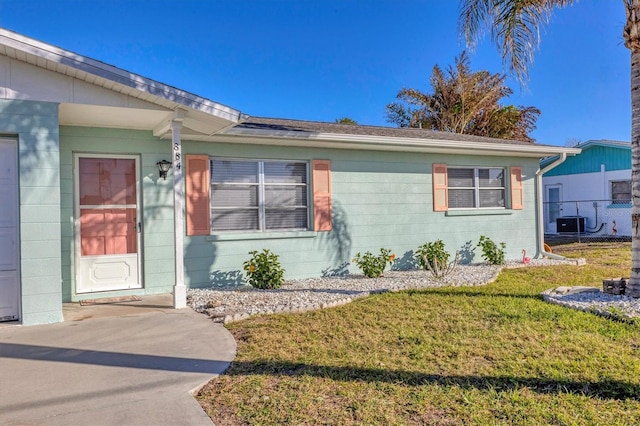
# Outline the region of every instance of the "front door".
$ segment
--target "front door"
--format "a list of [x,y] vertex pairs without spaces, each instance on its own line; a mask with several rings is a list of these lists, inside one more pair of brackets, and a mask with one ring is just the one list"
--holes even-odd
[[75,184],[76,204],[75,215],[76,293],[84,293],[142,288],[141,272],[140,233],[141,228],[139,194],[139,162],[137,156],[117,155],[75,155]]
[[18,218],[18,184],[17,141],[10,139],[0,139],[0,321],[10,321],[19,319],[19,273],[18,269],[19,259]]

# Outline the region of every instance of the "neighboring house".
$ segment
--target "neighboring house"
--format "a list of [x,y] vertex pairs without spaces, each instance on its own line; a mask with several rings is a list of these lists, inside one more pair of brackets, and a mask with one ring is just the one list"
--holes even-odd
[[[601,236],[631,236],[631,146],[629,142],[605,140],[591,140],[577,145],[583,152],[568,159],[563,163],[543,175],[545,232],[551,234],[577,231],[579,226],[584,233]],[[557,156],[540,161],[542,168],[556,160]]]
[[[464,262],[481,261],[476,245],[481,234],[506,243],[508,259],[519,258],[522,249],[539,254],[543,242],[539,220],[541,204],[537,197],[539,158],[579,153],[574,149],[411,129],[387,128],[247,117],[237,110],[106,64],[0,28],[0,318],[30,324],[62,321],[62,302],[109,297],[173,292],[175,307],[186,306],[186,288],[235,285],[242,281],[242,265],[250,250],[268,248],[279,254],[289,279],[357,272],[349,263],[355,253],[389,248],[399,256],[396,268],[414,267],[413,250],[423,243],[443,239],[449,252],[459,250]],[[172,166],[166,179],[158,175],[164,159]]]

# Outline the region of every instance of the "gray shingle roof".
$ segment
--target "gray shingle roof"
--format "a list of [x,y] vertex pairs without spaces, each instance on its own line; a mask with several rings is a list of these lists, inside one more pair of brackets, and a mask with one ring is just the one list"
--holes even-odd
[[403,138],[479,142],[500,144],[521,145],[529,146],[534,144],[529,142],[485,137],[447,132],[443,132],[412,128],[397,128],[377,126],[341,124],[335,123],[259,117],[250,117],[246,120],[225,133],[235,133],[234,130],[252,130],[279,133],[286,133],[293,137],[297,131],[300,135],[312,133],[338,134]]

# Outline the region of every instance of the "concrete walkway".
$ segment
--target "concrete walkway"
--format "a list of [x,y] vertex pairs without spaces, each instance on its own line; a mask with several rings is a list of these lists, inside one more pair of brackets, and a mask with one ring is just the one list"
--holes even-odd
[[144,300],[133,306],[124,304],[87,307],[65,306],[65,323],[27,327],[16,326],[0,328],[0,425],[212,425],[211,421],[190,393],[226,369],[235,356],[236,347],[234,339],[226,329],[189,309],[176,310]]

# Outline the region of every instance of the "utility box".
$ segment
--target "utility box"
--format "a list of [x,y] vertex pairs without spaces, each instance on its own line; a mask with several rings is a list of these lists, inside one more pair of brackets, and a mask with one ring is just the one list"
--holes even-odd
[[556,228],[558,233],[581,233],[585,232],[585,217],[577,216],[568,216],[566,217],[561,217],[556,219]]
[[627,278],[615,278],[611,279],[603,280],[603,291],[608,294],[617,295],[624,295],[626,290]]

